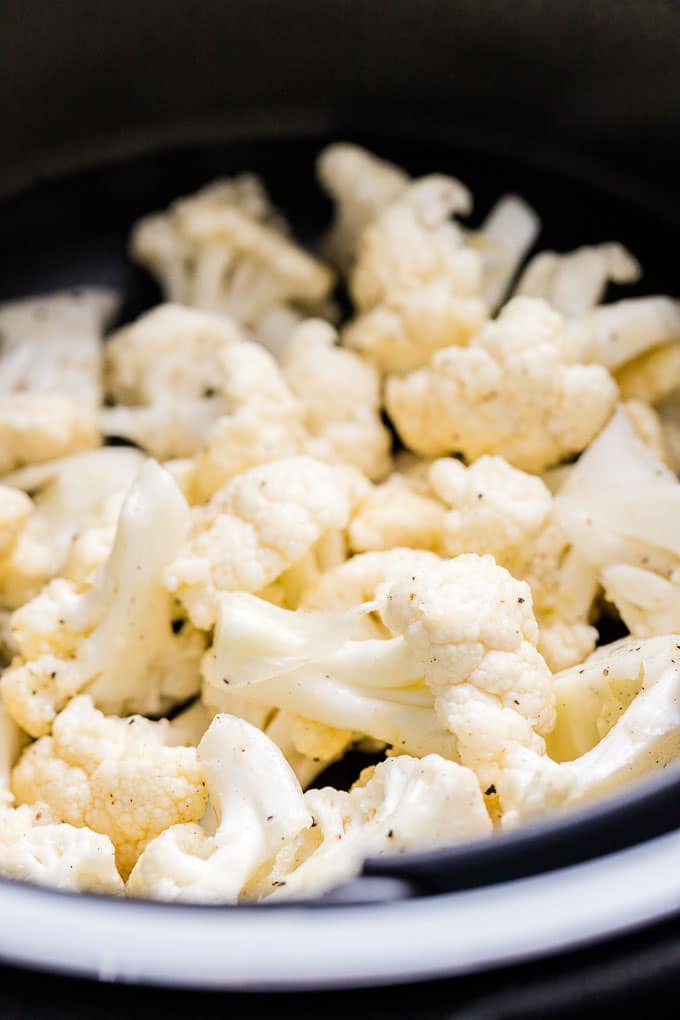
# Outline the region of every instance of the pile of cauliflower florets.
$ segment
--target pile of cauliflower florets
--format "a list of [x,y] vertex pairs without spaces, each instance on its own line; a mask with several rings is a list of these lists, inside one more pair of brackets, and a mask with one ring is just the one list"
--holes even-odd
[[[0,873],[63,888],[202,902],[314,896],[357,873],[366,857],[473,841],[547,811],[584,803],[680,756],[680,323],[679,303],[662,296],[601,303],[608,282],[633,283],[641,273],[633,256],[613,242],[525,259],[540,232],[537,214],[516,196],[503,197],[476,231],[462,224],[472,198],[460,181],[439,174],[416,179],[354,145],[332,145],[319,156],[319,178],[337,207],[321,261],[299,247],[256,176],[219,181],[134,226],[131,254],[157,277],[166,301],[101,341],[116,313],[116,295],[92,287],[0,305]],[[346,791],[315,785],[326,767],[357,747],[382,757]],[[630,636],[596,649],[599,619],[621,620]],[[338,328],[333,289],[344,279],[354,315]]]

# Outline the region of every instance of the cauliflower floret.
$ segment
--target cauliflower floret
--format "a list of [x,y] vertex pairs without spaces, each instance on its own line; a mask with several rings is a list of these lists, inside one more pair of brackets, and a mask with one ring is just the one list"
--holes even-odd
[[18,804],[31,804],[43,800],[53,812],[70,825],[88,827],[109,837],[114,845],[121,874],[127,875],[147,843],[171,825],[199,820],[205,809],[207,796],[205,778],[194,747],[166,746],[176,742],[168,721],[152,722],[139,716],[125,718],[107,717],[94,708],[88,695],[73,699],[54,721],[52,737],[42,737],[25,750],[12,773],[12,787]]
[[626,363],[651,349],[680,340],[680,303],[663,295],[625,300],[597,307],[586,313],[569,321],[568,328],[574,359],[586,363],[596,362],[605,366],[611,371],[619,370]]
[[414,851],[436,849],[491,835],[492,825],[474,772],[432,753],[420,760],[402,754],[365,771],[349,792],[329,788],[307,791],[304,800],[314,819],[314,828],[301,833],[295,844],[283,845],[272,870],[253,890],[259,897],[279,900],[320,894],[358,874],[365,858]]
[[333,327],[322,320],[308,320],[296,329],[288,341],[283,358],[283,372],[290,387],[304,409],[306,428],[312,438],[307,445],[307,452],[324,460],[356,465],[371,479],[380,479],[389,471],[391,438],[380,418],[381,395],[379,378],[375,369],[352,352],[337,346],[337,334]]
[[387,380],[386,407],[407,447],[424,456],[437,456],[458,451],[471,461],[487,453],[502,455],[512,464],[527,471],[538,472],[585,447],[605,424],[613,409],[617,394],[616,383],[601,365],[568,364],[568,345],[560,316],[539,299],[517,298],[506,305],[497,321],[489,323],[467,348],[450,347],[435,354],[429,367],[402,378],[392,377]]
[[0,484],[0,577],[4,571],[7,558],[15,546],[20,533],[32,510],[32,503],[30,498],[22,492],[5,484]]
[[216,494],[207,506],[193,508],[191,530],[184,549],[165,573],[166,585],[186,607],[195,625],[207,630],[214,621],[215,595],[221,591],[239,590],[251,592],[259,591],[304,557],[326,532],[345,527],[349,516],[349,507],[342,475],[330,466],[306,456],[281,460],[246,471],[235,478]]
[[22,735],[17,725],[5,711],[0,700],[0,806],[11,803],[13,799],[10,783],[10,773],[22,745]]
[[398,547],[435,550],[440,544],[445,514],[445,509],[440,500],[429,494],[420,493],[411,478],[399,472],[395,472],[383,483],[371,489],[353,514],[348,531],[350,546],[354,552],[366,552],[374,550],[388,550]]
[[615,373],[623,399],[629,401],[633,400],[656,404],[675,393],[680,387],[680,342],[671,342],[653,348],[627,362]]
[[45,805],[37,804],[13,809],[0,806],[0,875],[64,890],[110,894],[121,894],[124,890],[123,882],[116,868],[113,846],[109,838],[86,828],[57,823],[51,820],[49,810]]
[[166,299],[232,317],[241,324],[254,329],[274,311],[290,308],[313,312],[325,303],[333,286],[334,276],[328,268],[301,249],[281,231],[270,215],[271,207],[262,189],[253,203],[252,191],[239,186],[237,177],[235,182],[216,182],[192,196],[178,200],[166,212],[143,218],[134,228],[130,247],[134,257],[154,273],[161,283]]
[[214,835],[198,825],[177,825],[164,832],[149,844],[134,868],[128,883],[128,893],[164,900],[187,900],[197,902],[235,902],[250,878],[277,853],[281,845],[311,824],[311,818],[295,775],[276,746],[260,731],[243,720],[227,715],[217,715],[198,747],[198,759],[206,775],[211,807],[217,820]]
[[519,267],[538,236],[541,226],[538,214],[518,195],[509,194],[501,198],[490,211],[478,232],[468,235],[468,243],[478,248],[484,259],[482,296],[489,310],[494,311],[504,302],[509,287]]
[[346,273],[354,258],[358,241],[365,228],[389,205],[399,198],[409,183],[409,175],[397,166],[376,156],[364,148],[346,143],[335,143],[324,148],[317,158],[316,169],[319,182],[335,203],[334,219],[324,242],[324,251],[330,262]]
[[[33,493],[33,511],[23,528],[10,556],[0,563],[0,604],[14,609],[35,596],[46,581],[60,573],[73,552],[73,544],[82,543],[83,531],[92,527],[102,514],[109,519],[112,513],[117,517],[126,491],[132,483],[144,459],[140,451],[124,448],[102,448],[65,458],[25,468],[7,477],[9,484]],[[15,498],[31,503],[23,493],[15,490]]]
[[173,304],[165,304],[156,307],[114,335],[106,345],[107,391],[120,406],[102,409],[100,419],[103,430],[110,435],[123,436],[138,443],[160,458],[184,457],[195,453],[218,418],[233,411],[232,377],[240,357],[248,358],[248,353],[240,348],[246,342],[236,325],[229,319]]
[[669,464],[669,456],[663,422],[659,414],[651,405],[640,400],[626,400],[622,405],[638,438],[649,448],[656,458],[664,463]]
[[588,313],[600,303],[610,280],[619,284],[634,283],[640,278],[641,269],[636,259],[622,245],[615,243],[604,243],[594,246],[584,246],[565,254],[560,254],[550,251],[539,252],[526,266],[514,292],[515,296],[523,296],[544,299],[565,317],[576,317]]
[[382,610],[382,618],[392,633],[401,635],[422,666],[424,678],[434,694],[437,715],[456,737],[460,762],[474,769],[484,789],[495,783],[507,745],[518,743],[542,754],[545,748],[542,736],[551,731],[555,717],[551,672],[536,648],[538,633],[529,587],[496,564],[491,556],[468,554],[419,572],[391,587]]
[[100,338],[104,328],[115,312],[119,300],[112,291],[90,288],[81,290],[59,292],[39,298],[29,298],[0,305],[0,332],[2,336],[2,356],[0,360],[0,475],[26,463],[39,462],[98,445],[99,437],[96,421],[96,410],[101,400],[100,364],[101,358]]
[[620,408],[605,429],[574,466],[554,502],[557,519],[578,554],[598,572],[610,599],[614,601],[626,624],[634,633],[644,637],[658,632],[657,627],[667,632],[680,630],[680,544],[676,524],[680,510],[680,484],[674,475],[635,434],[627,414]]
[[475,296],[479,291],[481,279],[481,257],[466,247],[462,230],[450,217],[454,213],[467,213],[471,210],[472,198],[466,187],[454,178],[431,174],[413,183],[364,231],[359,241],[358,258],[351,276],[350,287],[352,298],[360,311],[366,311],[387,301],[391,294],[414,289],[433,279],[448,277],[453,291],[463,296]]
[[[507,827],[538,813],[574,806],[604,795],[668,764],[680,755],[680,670],[672,650],[667,649],[665,658],[658,647],[650,649],[652,662],[646,663],[647,650],[639,644],[633,648],[626,642],[615,647],[613,656],[605,648],[597,650],[597,662],[584,664],[591,680],[582,690],[587,695],[584,716],[591,715],[593,706],[600,710],[593,723],[603,723],[607,733],[593,746],[573,760],[557,762],[546,756],[538,756],[529,749],[517,746],[508,749],[504,771],[497,784],[499,797],[504,810],[503,822]],[[604,681],[598,686],[592,679],[593,672],[599,672]],[[676,646],[679,638],[664,639]],[[638,669],[631,670],[636,655]]]
[[171,477],[151,460],[145,464],[125,499],[111,555],[87,590],[63,579],[52,580],[39,596],[14,614],[13,631],[22,657],[2,676],[1,686],[6,710],[34,737],[48,733],[55,717],[73,695],[87,687],[96,704],[110,712],[140,710],[151,715],[191,696],[199,688],[198,663],[203,647],[203,638],[187,624],[175,635],[172,625],[177,614],[174,601],[162,584],[163,571],[179,552],[189,526],[189,510]]
[[470,195],[459,182],[451,178],[432,176],[415,182],[367,228],[360,240],[358,258],[351,280],[352,297],[362,315],[343,332],[343,342],[374,363],[381,372],[405,372],[426,364],[433,351],[453,343],[464,344],[480,329],[487,316],[487,309],[479,294],[482,283],[482,256],[467,245],[462,231],[449,217],[452,212],[469,210]]

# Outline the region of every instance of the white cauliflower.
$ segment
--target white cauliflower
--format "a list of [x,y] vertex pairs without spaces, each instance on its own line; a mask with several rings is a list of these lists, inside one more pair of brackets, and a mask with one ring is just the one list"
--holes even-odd
[[451,344],[465,344],[482,326],[487,316],[486,306],[480,296],[483,257],[466,243],[463,232],[450,217],[451,213],[469,211],[471,199],[465,187],[453,178],[430,176],[413,183],[366,230],[360,240],[357,261],[350,280],[351,294],[361,315],[343,332],[343,342],[374,363],[381,372],[405,372],[426,364],[433,351]]
[[121,895],[125,889],[116,867],[114,848],[109,838],[84,827],[76,827],[51,820],[49,810],[43,805],[24,806],[14,809],[0,806],[0,874],[7,877],[63,890]]
[[482,295],[488,308],[493,312],[502,304],[515,274],[539,234],[541,225],[536,212],[518,195],[509,194],[500,199],[489,212],[478,232],[468,236],[468,242],[479,249],[484,259]]
[[191,696],[199,688],[198,662],[204,644],[200,635],[187,625],[174,635],[173,622],[178,616],[174,601],[162,584],[163,572],[178,554],[189,527],[189,510],[171,477],[152,461],[146,462],[125,500],[111,554],[88,589],[60,578],[50,582],[41,594],[14,614],[13,631],[21,656],[2,677],[1,686],[6,710],[34,737],[48,733],[56,715],[74,695],[87,688],[98,706],[113,712],[142,711],[151,715]]
[[32,510],[32,502],[28,496],[14,488],[0,483],[0,576],[4,571],[8,556],[12,553],[22,529]]
[[636,400],[656,404],[673,395],[680,389],[680,342],[672,342],[656,346],[624,364],[615,374],[623,400]]
[[637,261],[622,245],[615,243],[606,243],[593,246],[585,246],[565,254],[543,251],[532,258],[525,268],[514,291],[514,296],[523,296],[543,299],[564,316],[570,318],[584,315],[600,304],[609,280],[619,284],[634,283],[640,278],[641,270]]
[[161,304],[112,336],[106,346],[106,378],[108,394],[119,406],[104,408],[99,416],[103,431],[135,441],[159,459],[189,456],[197,451],[218,418],[233,412],[232,377],[239,369],[238,361],[250,353],[240,347],[247,342],[231,319],[174,304]]
[[431,753],[420,760],[404,755],[389,759],[365,771],[349,792],[327,788],[308,791],[303,799],[314,820],[314,828],[303,831],[295,843],[283,846],[270,873],[258,883],[254,890],[259,897],[276,900],[318,895],[358,874],[365,858],[414,851],[436,849],[491,835],[492,825],[474,772]]
[[287,569],[300,561],[327,532],[345,527],[349,517],[349,507],[343,475],[331,466],[306,456],[275,461],[240,474],[215,495],[207,506],[193,508],[190,534],[184,548],[165,573],[166,585],[186,607],[195,625],[208,630],[215,618],[215,599],[218,592],[236,590],[257,592],[269,585]]
[[634,634],[641,636],[680,631],[680,542],[676,524],[680,510],[680,483],[674,475],[635,434],[627,415],[620,409],[606,428],[577,462],[555,499],[555,511],[558,521],[578,554],[597,571],[608,596],[616,605],[626,624]]
[[680,340],[680,303],[663,295],[630,299],[599,306],[580,316],[569,320],[568,327],[574,359],[586,363],[598,363],[613,371],[620,369],[623,365],[647,351]]
[[353,261],[359,239],[365,228],[389,205],[399,198],[409,183],[409,175],[397,166],[356,145],[345,143],[335,143],[324,148],[317,158],[316,169],[319,182],[335,203],[333,222],[324,241],[324,251],[330,262],[346,273]]
[[132,255],[159,278],[166,299],[215,313],[231,316],[243,325],[257,330],[259,324],[274,312],[287,309],[314,312],[326,302],[335,280],[328,268],[305,252],[283,233],[261,186],[253,188],[253,178],[245,188],[240,177],[232,181],[218,181],[193,195],[176,201],[166,212],[145,217],[136,224],[131,241]]
[[0,604],[14,609],[35,596],[45,582],[61,573],[75,543],[81,539],[83,529],[91,528],[107,506],[117,516],[125,493],[133,481],[144,458],[140,452],[129,448],[100,448],[69,457],[31,466],[8,476],[6,480],[14,487],[14,500],[22,500],[30,507],[30,501],[19,489],[31,492],[33,499],[33,511],[21,530],[10,556],[0,560]]
[[19,753],[22,743],[22,735],[17,725],[5,711],[0,700],[0,807],[5,804],[11,803],[13,799],[10,783],[10,776],[11,770]]
[[115,312],[118,300],[114,293],[105,289],[87,288],[80,290],[58,292],[39,298],[28,298],[0,305],[0,334],[2,338],[2,354],[0,358],[0,475],[24,464],[42,461],[98,445],[99,439],[95,413],[101,400],[101,334]]
[[135,866],[128,883],[128,894],[165,900],[187,900],[195,902],[236,902],[244,887],[260,868],[273,858],[283,843],[311,824],[311,817],[294,774],[278,749],[264,734],[244,720],[227,715],[217,715],[198,747],[198,757],[207,781],[211,807],[215,817],[214,832],[195,824],[176,825],[166,830],[149,844]]
[[322,320],[306,320],[293,332],[285,348],[282,367],[287,382],[304,409],[304,422],[311,439],[307,444],[307,452],[324,460],[355,465],[371,479],[380,479],[389,471],[391,438],[380,417],[381,398],[379,377],[374,367],[350,351],[337,346],[337,335],[333,327]]
[[87,827],[110,838],[114,846],[121,874],[127,875],[147,843],[173,824],[196,821],[203,815],[207,798],[205,777],[194,747],[172,746],[176,739],[168,721],[152,722],[140,716],[121,718],[106,716],[94,708],[89,696],[80,696],[72,700],[54,722],[52,736],[40,738],[25,750],[12,772],[12,788],[18,804],[46,803],[53,813],[70,825]]
[[613,409],[617,394],[616,383],[601,365],[570,364],[568,342],[561,317],[539,299],[517,298],[507,304],[496,321],[490,322],[467,348],[450,347],[434,355],[429,367],[401,378],[389,377],[386,390],[386,407],[407,447],[424,456],[437,456],[458,451],[471,461],[487,453],[502,455],[514,466],[536,473],[583,449],[605,424]]
[[405,473],[395,472],[385,482],[372,488],[353,514],[348,531],[351,550],[360,553],[375,550],[388,550],[398,547],[435,550],[440,546],[446,510],[442,503],[427,486],[424,493]]
[[[667,765],[680,755],[680,661],[676,658],[680,638],[676,635],[634,645],[629,639],[598,651],[584,666],[576,684],[560,683],[557,697],[571,702],[571,720],[567,714],[559,735],[563,741],[578,712],[585,729],[577,742],[590,744],[595,733],[600,738],[577,757],[559,762],[517,746],[510,748],[506,756],[504,771],[497,785],[500,800],[504,810],[503,823],[509,826],[538,813],[575,806],[616,790],[636,779]],[[556,741],[557,746],[563,753],[569,747]],[[581,703],[575,704],[574,693]]]

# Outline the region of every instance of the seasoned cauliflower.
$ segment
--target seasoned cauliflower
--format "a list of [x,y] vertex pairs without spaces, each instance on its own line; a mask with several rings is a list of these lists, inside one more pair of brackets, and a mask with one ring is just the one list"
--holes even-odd
[[217,419],[233,411],[230,388],[235,362],[243,352],[237,349],[246,340],[231,319],[174,304],[158,306],[112,336],[106,346],[106,382],[108,395],[118,406],[101,409],[100,420],[102,430],[108,434],[125,437],[144,447],[153,455],[162,459],[187,456],[196,452]]
[[0,333],[2,337],[2,353],[0,359],[0,475],[28,463],[40,462],[98,445],[99,437],[95,414],[101,399],[101,334],[116,311],[118,300],[114,293],[105,289],[87,288],[82,290],[64,291],[38,298],[28,298],[0,305]]
[[171,825],[198,820],[204,812],[207,798],[205,777],[194,747],[174,746],[175,738],[167,721],[152,722],[140,716],[125,718],[107,716],[95,709],[88,695],[73,699],[54,721],[52,736],[40,738],[25,750],[12,772],[12,788],[18,804],[45,803],[54,814],[70,825],[87,827],[110,838],[116,850],[116,857],[122,876],[127,875],[147,843]]
[[100,448],[69,457],[27,467],[7,477],[7,481],[14,487],[14,500],[23,500],[30,510],[31,502],[20,489],[32,492],[33,511],[21,530],[10,556],[0,560],[0,605],[15,609],[37,594],[44,583],[62,572],[76,545],[83,544],[84,532],[91,529],[101,516],[117,518],[125,493],[133,481],[144,459],[140,452],[129,448]]
[[324,242],[324,250],[330,262],[346,273],[355,257],[358,241],[365,228],[389,205],[399,198],[409,183],[408,173],[359,146],[346,143],[335,143],[324,148],[317,158],[316,169],[319,182],[335,203],[334,219]]
[[49,810],[43,803],[14,809],[0,806],[0,875],[64,890],[111,894],[122,894],[124,890],[123,882],[116,867],[113,845],[108,837],[94,832],[88,828],[59,823],[51,819]]
[[536,473],[583,449],[601,429],[612,412],[617,396],[616,384],[603,366],[571,364],[568,357],[569,344],[561,317],[539,299],[517,298],[507,304],[496,321],[489,323],[467,348],[450,347],[435,354],[429,367],[401,378],[389,377],[386,390],[386,408],[407,447],[424,456],[438,456],[458,451],[471,461],[486,453],[502,455],[514,466]]
[[294,843],[283,844],[272,869],[252,890],[257,896],[278,900],[318,895],[358,874],[365,858],[449,846],[491,835],[492,825],[476,777],[470,770],[431,753],[420,760],[402,754],[365,771],[349,792],[329,788],[309,790],[303,799],[314,820],[314,827],[303,831]]
[[605,366],[611,371],[615,371],[631,360],[650,350],[680,340],[680,302],[661,296],[653,297],[635,298],[599,306],[584,314],[568,321],[568,328],[574,359],[587,363],[598,363]]
[[307,320],[294,331],[285,349],[282,368],[287,382],[304,409],[305,425],[311,439],[306,445],[307,452],[323,460],[354,465],[370,478],[378,480],[389,472],[391,437],[380,418],[381,395],[379,378],[375,369],[351,351],[337,346],[337,335],[332,326],[322,320]]
[[241,324],[254,329],[273,312],[289,309],[314,312],[324,305],[334,284],[333,274],[327,267],[301,249],[282,231],[264,190],[249,177],[245,186],[242,178],[215,182],[193,195],[176,201],[166,212],[145,217],[136,224],[131,241],[132,255],[156,275],[168,300],[232,317]]
[[680,541],[676,524],[680,510],[680,481],[635,434],[628,416],[619,409],[607,427],[577,462],[555,499],[555,511],[560,524],[577,553],[597,571],[608,597],[614,602],[630,630],[636,635],[643,636],[680,631]]
[[243,720],[227,715],[217,715],[199,744],[198,757],[207,781],[211,808],[215,817],[214,833],[197,824],[174,825],[150,842],[134,868],[128,883],[128,894],[166,900],[188,900],[196,902],[236,902],[249,879],[278,852],[281,845],[311,824],[311,817],[294,774],[278,749],[260,730]]
[[514,292],[515,296],[523,296],[543,299],[564,316],[569,318],[584,315],[596,307],[601,301],[609,281],[621,284],[637,282],[641,274],[641,269],[637,261],[621,244],[605,243],[594,246],[585,246],[565,254],[543,251],[536,255],[525,268]]
[[479,249],[483,257],[483,272],[482,295],[488,308],[494,312],[505,299],[510,285],[527,253],[534,243],[541,229],[540,221],[535,211],[517,195],[510,194],[501,198],[490,211],[478,232],[468,236],[468,242]]
[[349,508],[343,476],[328,465],[307,457],[282,459],[241,473],[215,495],[207,506],[193,508],[191,527],[185,546],[165,573],[166,586],[186,607],[195,625],[208,630],[215,618],[215,599],[218,592],[235,590],[257,592],[264,588],[297,562],[328,532],[345,526],[349,517]]
[[54,718],[72,696],[87,688],[97,705],[111,712],[142,711],[153,715],[193,695],[199,687],[198,663],[203,647],[203,638],[187,624],[175,635],[172,622],[180,615],[162,583],[163,572],[179,552],[189,527],[189,509],[171,477],[152,461],[146,462],[125,500],[110,557],[96,575],[91,586],[82,591],[76,583],[56,578],[36,598],[14,613],[13,630],[21,657],[5,672],[0,683],[6,711],[33,737],[49,733]]

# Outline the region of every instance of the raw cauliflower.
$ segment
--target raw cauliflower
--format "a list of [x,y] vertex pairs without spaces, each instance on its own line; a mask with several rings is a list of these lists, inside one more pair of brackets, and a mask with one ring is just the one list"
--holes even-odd
[[249,177],[213,183],[190,197],[176,200],[166,212],[147,216],[136,224],[131,241],[132,255],[157,276],[167,300],[230,316],[242,325],[256,329],[270,316],[287,310],[313,313],[323,307],[334,284],[334,276],[328,268],[300,248],[282,231],[264,190]]
[[81,590],[80,585],[59,578],[49,583],[42,593],[15,613],[12,626],[21,657],[6,671],[0,681],[5,708],[27,732],[36,737],[48,733],[55,717],[73,696],[87,688],[98,706],[113,712],[141,711],[153,714],[191,696],[199,688],[198,663],[203,647],[202,637],[187,624],[175,635],[172,622],[180,615],[171,596],[162,585],[163,572],[179,552],[189,527],[189,510],[171,477],[151,460],[145,464],[124,502],[111,555],[96,575],[91,586]]
[[176,825],[167,829],[149,844],[135,866],[127,886],[130,895],[166,900],[189,900],[195,902],[236,902],[244,887],[262,865],[275,856],[280,846],[312,822],[295,775],[277,747],[258,729],[242,719],[227,715],[217,715],[199,744],[197,756],[205,775],[216,826],[212,832],[197,824]]
[[304,409],[305,426],[311,438],[306,445],[307,452],[323,460],[354,465],[371,479],[379,480],[389,473],[391,437],[380,418],[381,397],[379,376],[374,368],[351,351],[338,347],[336,330],[327,323],[318,319],[305,321],[292,334],[285,348],[282,367],[287,382]]
[[30,509],[31,503],[20,488],[32,493],[32,511],[20,532],[10,555],[0,560],[0,605],[15,609],[35,596],[46,581],[62,573],[75,545],[82,542],[83,532],[91,529],[101,516],[118,515],[125,493],[133,481],[144,459],[140,452],[129,448],[100,448],[68,457],[30,466],[8,476],[6,480],[14,487],[14,500],[22,500]]
[[317,158],[316,169],[319,182],[335,203],[333,222],[324,241],[324,251],[330,262],[344,272],[349,269],[354,259],[358,242],[363,230],[389,205],[399,198],[409,183],[408,173],[359,146],[346,143],[335,143],[324,148]]
[[435,354],[429,367],[406,376],[388,378],[386,390],[386,407],[404,443],[421,456],[438,456],[458,451],[471,461],[487,453],[500,455],[517,467],[536,473],[583,449],[601,429],[613,411],[618,388],[604,367],[569,363],[569,344],[561,317],[540,299],[518,298],[506,305],[498,319],[488,324],[467,348],[450,347]]
[[487,308],[481,297],[483,257],[466,243],[462,229],[450,219],[451,213],[469,211],[471,200],[466,188],[452,177],[432,176],[423,178],[410,185],[362,234],[350,283],[351,294],[361,316],[343,332],[343,342],[371,361],[383,372],[405,372],[426,364],[433,351],[454,343],[465,344],[482,326],[487,316]]
[[349,506],[342,474],[329,465],[306,457],[279,460],[250,470],[236,477],[214,496],[209,505],[192,509],[191,529],[185,547],[165,573],[165,583],[187,608],[195,625],[208,630],[215,618],[214,602],[217,592],[235,590],[258,592],[303,558],[325,533],[345,526],[349,517]]
[[204,812],[207,798],[205,777],[194,747],[174,746],[174,735],[168,722],[152,722],[140,716],[125,718],[107,716],[95,709],[88,695],[73,699],[55,720],[51,736],[41,738],[25,750],[12,772],[12,788],[18,804],[46,803],[53,813],[70,825],[87,827],[110,838],[116,850],[116,857],[122,876],[127,875],[147,843],[170,826],[182,822],[196,822]]
[[358,874],[365,858],[451,846],[489,836],[493,827],[473,771],[431,753],[420,759],[402,755],[384,761],[364,772],[349,792],[328,788],[310,790],[304,795],[305,805],[314,817],[314,827],[303,831],[295,842],[286,844],[278,854],[272,871],[252,889],[258,897],[277,900],[318,895]]
[[569,318],[584,315],[597,306],[601,301],[609,281],[621,284],[637,282],[641,274],[641,269],[637,261],[622,245],[615,243],[606,243],[598,245],[581,247],[564,255],[549,251],[541,251],[527,264],[514,291],[514,295],[545,299],[556,311]]
[[0,332],[2,336],[2,354],[0,358],[0,475],[28,463],[40,462],[99,445],[96,415],[101,398],[101,334],[117,308],[118,299],[114,293],[105,289],[87,288],[82,290],[64,291],[37,298],[28,298],[0,305]]
[[14,809],[0,806],[0,875],[62,890],[108,894],[123,894],[124,886],[115,862],[114,848],[109,838],[84,827],[76,827],[53,820],[49,810],[43,803]]
[[12,553],[22,529],[32,510],[32,503],[29,497],[22,492],[12,487],[0,483],[0,576],[4,571],[8,556]]

